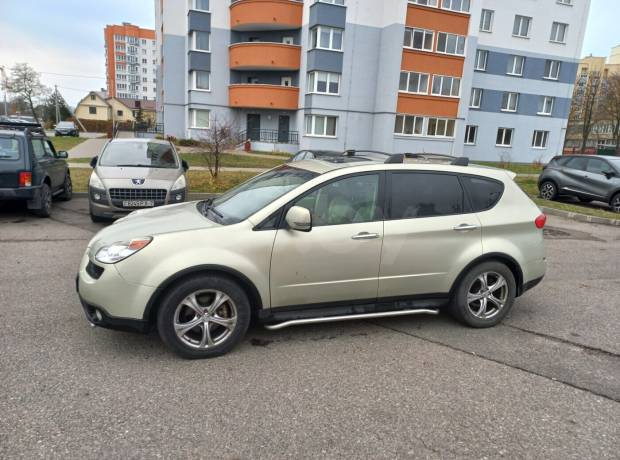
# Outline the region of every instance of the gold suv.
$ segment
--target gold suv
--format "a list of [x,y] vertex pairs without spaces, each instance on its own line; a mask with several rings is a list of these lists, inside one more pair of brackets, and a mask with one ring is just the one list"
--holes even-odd
[[464,157],[451,162],[445,158],[420,155],[383,155],[349,152],[345,155],[290,163],[261,174],[215,199],[137,211],[99,232],[89,243],[78,270],[77,287],[89,323],[107,328],[145,331],[155,325],[164,343],[185,358],[204,358],[225,354],[243,339],[252,318],[273,330],[294,325],[365,318],[437,313],[444,306],[460,321],[472,327],[490,327],[500,322],[510,310],[516,298],[542,280],[546,267],[543,240],[544,215],[513,181],[514,175],[507,171],[470,165]]

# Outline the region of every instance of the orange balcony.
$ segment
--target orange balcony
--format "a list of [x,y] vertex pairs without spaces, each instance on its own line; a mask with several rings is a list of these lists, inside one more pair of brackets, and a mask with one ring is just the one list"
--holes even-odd
[[301,47],[297,45],[291,45],[280,43],[256,42],[247,42],[234,44],[230,46],[229,55],[230,68],[234,70],[281,70],[294,71],[299,70],[300,66],[301,52]]
[[238,0],[230,5],[231,29],[240,31],[247,30],[257,31],[260,30],[275,30],[298,29],[302,27],[302,22],[303,2],[292,0]]
[[234,84],[229,87],[229,106],[234,108],[273,109],[286,110],[298,110],[299,87],[259,84]]

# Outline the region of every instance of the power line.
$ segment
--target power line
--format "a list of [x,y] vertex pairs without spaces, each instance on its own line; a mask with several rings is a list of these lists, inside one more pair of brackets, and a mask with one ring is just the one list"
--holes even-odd
[[70,74],[66,74],[50,72],[40,72],[38,73],[44,74],[62,76],[68,77],[83,78],[101,79],[105,81],[106,77],[94,76],[82,75]]
[[85,92],[89,92],[93,90],[91,89],[82,89],[66,87],[62,86],[58,86],[58,88],[64,89],[64,90],[77,91],[84,93]]

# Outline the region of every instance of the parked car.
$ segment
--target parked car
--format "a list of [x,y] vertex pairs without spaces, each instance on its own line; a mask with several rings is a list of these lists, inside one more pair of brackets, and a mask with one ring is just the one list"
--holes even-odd
[[43,217],[50,217],[52,209],[52,198],[56,197],[63,200],[70,200],[72,196],[72,183],[69,169],[66,160],[68,154],[64,151],[57,152],[40,125],[32,123],[25,123],[10,121],[0,122],[0,201],[27,201],[27,207],[37,215]]
[[100,231],[89,243],[80,265],[76,285],[88,322],[103,327],[146,331],[154,324],[166,345],[185,358],[207,358],[227,353],[244,337],[252,316],[272,330],[294,325],[363,318],[434,313],[447,306],[457,319],[472,327],[490,327],[503,320],[517,297],[540,282],[546,272],[543,239],[544,215],[513,181],[514,173],[492,168],[421,163],[401,155],[387,157],[386,162],[369,160],[355,161],[308,160],[280,166],[260,175],[214,199],[138,211]]
[[614,212],[620,212],[620,157],[584,155],[555,156],[545,167],[539,177],[538,184],[540,195],[543,199],[552,200],[564,195],[576,197],[582,202],[600,201],[608,204]]
[[189,167],[185,161],[180,159],[172,143],[168,141],[152,139],[115,139],[107,143],[100,155],[91,160],[92,172],[89,182],[89,206],[91,218],[94,222],[100,222],[124,216],[137,209],[155,207],[173,203],[180,203],[186,201],[188,185],[186,174]]
[[287,162],[295,162],[304,160],[319,159],[331,158],[336,157],[342,157],[344,152],[321,150],[301,150],[291,157]]
[[75,123],[71,121],[62,121],[55,126],[54,131],[55,136],[68,136],[79,137],[79,130]]

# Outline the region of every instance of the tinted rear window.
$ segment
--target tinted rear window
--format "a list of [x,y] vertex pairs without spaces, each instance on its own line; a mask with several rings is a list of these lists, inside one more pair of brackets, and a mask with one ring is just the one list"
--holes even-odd
[[504,186],[501,182],[478,177],[463,176],[462,181],[468,192],[473,210],[477,212],[483,211],[491,208],[496,205],[503,193]]
[[391,173],[391,186],[389,191],[391,198],[390,219],[404,219],[428,217],[458,214],[466,212],[465,195],[456,175],[433,173]]
[[16,160],[20,158],[20,144],[18,140],[14,138],[4,138],[0,137],[0,160]]

